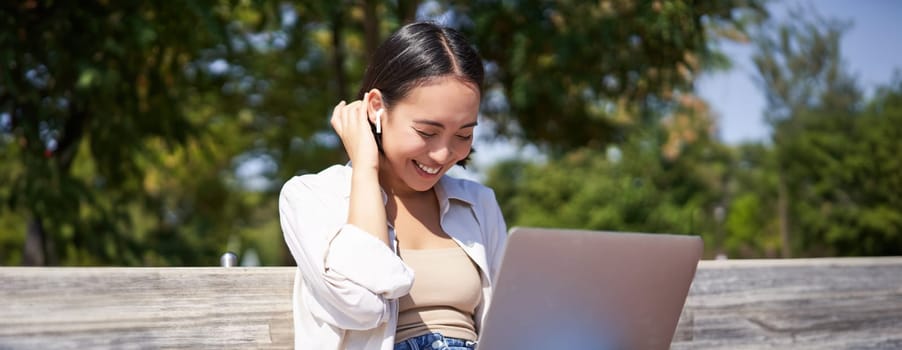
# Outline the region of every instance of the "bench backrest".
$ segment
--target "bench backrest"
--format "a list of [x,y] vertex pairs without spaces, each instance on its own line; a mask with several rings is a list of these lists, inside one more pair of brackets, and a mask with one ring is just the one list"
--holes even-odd
[[[291,307],[291,293],[295,269],[291,267],[257,268],[34,268],[0,267],[0,349],[49,349],[165,348],[220,349],[224,348],[289,349],[293,346]],[[701,262],[672,344],[673,349],[809,348],[902,348],[902,258],[851,258],[847,259],[822,259],[711,261]]]

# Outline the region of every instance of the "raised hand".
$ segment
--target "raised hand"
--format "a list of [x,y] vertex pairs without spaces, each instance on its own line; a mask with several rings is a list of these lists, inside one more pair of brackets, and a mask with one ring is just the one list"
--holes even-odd
[[354,168],[371,167],[378,170],[379,160],[379,154],[375,138],[372,131],[367,113],[368,93],[362,101],[358,100],[346,105],[344,100],[334,107],[330,122],[333,128],[341,139],[345,149],[352,163]]

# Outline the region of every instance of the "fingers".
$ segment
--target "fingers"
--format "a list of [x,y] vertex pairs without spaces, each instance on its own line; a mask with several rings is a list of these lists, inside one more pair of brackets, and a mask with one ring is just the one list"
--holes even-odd
[[347,105],[344,112],[345,113],[344,118],[346,123],[345,126],[349,128],[356,128],[360,127],[360,123],[366,121],[366,116],[363,101],[357,100]]
[[368,99],[365,96],[364,100],[358,100],[347,104],[344,100],[334,107],[330,123],[340,138],[349,157],[354,163],[369,167],[378,168],[379,160],[378,149],[367,114],[367,103]]
[[359,100],[348,103],[342,101],[334,107],[330,123],[333,128],[340,137],[344,138],[349,135],[361,132],[360,130],[370,130],[366,109],[366,105],[364,101]]
[[347,103],[343,100],[335,106],[333,110],[331,120],[330,118],[330,123],[334,130],[341,136],[342,125],[341,124],[341,113]]

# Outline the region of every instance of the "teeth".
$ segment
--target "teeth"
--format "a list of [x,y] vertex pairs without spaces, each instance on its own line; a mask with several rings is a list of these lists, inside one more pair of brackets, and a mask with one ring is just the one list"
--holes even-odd
[[433,175],[438,173],[440,169],[441,168],[431,168],[424,165],[418,162],[415,162],[418,167],[425,172]]

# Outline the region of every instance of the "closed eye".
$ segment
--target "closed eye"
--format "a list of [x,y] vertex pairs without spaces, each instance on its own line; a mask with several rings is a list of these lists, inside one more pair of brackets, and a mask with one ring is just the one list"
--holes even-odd
[[456,135],[459,139],[464,140],[470,140],[472,138],[472,134],[468,135]]
[[425,138],[427,138],[432,137],[436,135],[436,133],[430,133],[417,129],[414,128],[415,131],[421,136]]

